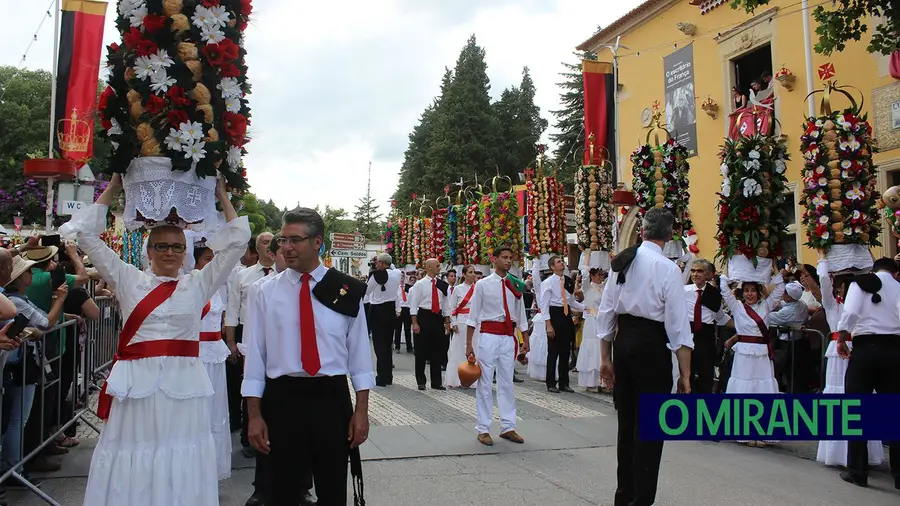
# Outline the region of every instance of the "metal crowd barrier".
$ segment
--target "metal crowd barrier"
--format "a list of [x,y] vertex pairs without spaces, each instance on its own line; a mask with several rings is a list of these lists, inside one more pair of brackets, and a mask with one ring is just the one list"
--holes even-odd
[[[21,435],[17,455],[22,455],[21,459],[9,469],[0,473],[0,490],[4,489],[7,479],[14,479],[49,505],[60,506],[59,502],[24,478],[23,473],[26,464],[75,424],[83,423],[99,434],[100,429],[87,415],[94,414],[89,405],[90,394],[99,388],[99,384],[108,374],[117,343],[121,317],[115,298],[101,296],[94,299],[100,309],[99,321],[85,320],[84,333],[77,319],[72,319],[51,328],[35,341],[21,344],[14,353],[18,352],[20,358],[15,364],[6,363],[4,380],[20,370],[23,385],[35,374],[22,354],[39,351],[43,364],[42,371],[37,373],[32,406],[27,421],[16,427],[9,426],[6,420],[15,401],[19,400],[20,420],[24,419],[27,395],[22,395],[17,399],[10,398],[18,385],[16,381],[4,382],[3,409],[0,413],[0,424],[5,435],[11,430],[18,430]],[[26,432],[32,435],[38,430],[40,443],[26,445]],[[68,331],[74,332],[74,339],[65,339]],[[0,438],[0,451],[7,452],[11,450],[3,447]],[[67,348],[65,354],[60,353],[64,342]],[[48,343],[57,345],[48,349]],[[36,438],[28,436],[29,443]],[[74,344],[74,350],[67,349]]]

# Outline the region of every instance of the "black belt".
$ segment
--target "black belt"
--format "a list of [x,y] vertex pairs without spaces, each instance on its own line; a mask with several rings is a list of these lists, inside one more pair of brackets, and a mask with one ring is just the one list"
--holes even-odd
[[896,346],[900,345],[900,335],[888,334],[865,334],[861,335],[854,335],[852,338],[852,342],[854,347],[874,345],[877,344],[892,346]]

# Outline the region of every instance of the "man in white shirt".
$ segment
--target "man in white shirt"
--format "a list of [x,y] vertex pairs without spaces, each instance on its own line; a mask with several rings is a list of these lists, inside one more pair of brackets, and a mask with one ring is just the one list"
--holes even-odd
[[783,392],[800,393],[807,393],[813,362],[809,341],[802,339],[802,328],[808,317],[808,307],[801,299],[804,292],[803,286],[798,282],[794,281],[786,284],[782,302],[778,308],[766,315],[766,322],[768,326],[778,338],[774,345],[775,352],[774,363],[775,378],[779,383]]
[[[257,236],[255,245],[258,259],[257,263],[238,272],[234,280],[229,287],[224,322],[226,343],[231,351],[231,356],[226,363],[226,375],[228,391],[229,412],[242,413],[242,400],[240,392],[244,366],[243,359],[238,351],[237,344],[243,341],[243,326],[249,306],[247,302],[250,287],[258,280],[274,272],[274,257],[270,251],[270,245],[273,237],[271,233],[266,232]],[[239,414],[241,421],[241,441],[245,457],[253,457],[247,436],[247,417]]]
[[[548,264],[553,273],[541,283],[541,292],[540,299],[542,313],[550,316],[545,322],[548,340],[548,351],[545,382],[548,391],[554,393],[565,392],[574,393],[569,384],[569,356],[575,340],[575,329],[572,311],[583,312],[586,308],[574,298],[575,284],[573,279],[565,275],[566,264],[560,256],[555,255],[550,257]],[[557,386],[557,370],[558,372],[558,389]]]
[[431,387],[436,390],[445,390],[440,369],[445,359],[441,356],[444,349],[443,342],[444,335],[450,331],[450,312],[447,301],[449,286],[445,281],[438,279],[440,274],[440,264],[437,259],[432,258],[425,261],[425,277],[416,282],[409,293],[409,301],[413,332],[416,336],[415,357],[415,372],[419,391],[426,389],[425,364],[429,362]]
[[[672,238],[674,218],[667,209],[653,207],[644,214],[642,226],[643,243],[625,250],[613,259],[596,320],[598,336],[602,338],[601,349],[601,375],[613,388],[618,420],[618,458],[616,506],[651,505],[655,501],[660,461],[663,447],[663,441],[644,441],[637,438],[639,398],[641,394],[667,394],[672,392],[672,351],[676,354],[680,373],[677,392],[690,393],[691,359],[693,339],[685,309],[686,305],[682,274],[675,263],[662,254],[663,245]],[[615,361],[611,363],[611,349],[615,336]]]
[[[500,247],[492,253],[494,272],[489,276],[477,281],[467,322],[466,357],[475,355],[482,373],[476,383],[476,428],[478,441],[487,446],[494,445],[490,433],[493,411],[492,385],[495,372],[498,397],[497,403],[500,413],[500,437],[509,441],[520,444],[524,443],[524,438],[516,432],[516,411],[513,380],[515,362],[519,353],[518,342],[515,332],[516,328],[523,334],[523,352],[529,352],[529,340],[528,323],[522,295],[508,278],[508,271],[512,263],[513,253],[509,247]],[[477,356],[472,345],[476,327],[479,327],[479,343]]]
[[[845,393],[849,395],[870,394],[874,391],[880,394],[900,394],[900,310],[900,283],[895,278],[898,272],[897,262],[889,258],[881,258],[874,263],[873,269],[874,273],[857,276],[848,289],[839,325],[838,353],[843,358],[850,357],[845,381]],[[848,442],[847,471],[841,472],[840,476],[844,481],[861,486],[867,486],[868,470],[868,455],[867,440],[857,440]],[[889,442],[890,464],[895,487],[900,490],[900,441]],[[847,341],[852,340],[852,353],[848,350]]]
[[376,258],[374,268],[367,281],[366,297],[370,297],[370,302],[368,322],[371,330],[373,347],[376,357],[376,386],[386,387],[392,384],[392,371],[393,361],[391,343],[395,328],[397,324],[396,305],[401,285],[402,272],[392,267],[392,257],[386,253],[381,253]]
[[401,346],[401,333],[405,339],[407,353],[414,353],[414,343],[411,330],[411,320],[409,308],[409,293],[411,289],[415,284],[417,278],[414,266],[402,274],[401,281],[396,302],[396,313],[397,317],[395,326],[394,343],[394,350],[399,353]]
[[[256,450],[270,457],[271,504],[299,505],[306,491],[298,476],[312,469],[318,503],[324,505],[347,505],[347,468],[349,459],[354,493],[354,504],[364,504],[359,446],[367,440],[369,427],[368,414],[369,391],[375,384],[362,299],[366,290],[365,283],[321,264],[318,254],[324,241],[325,226],[321,216],[313,209],[299,208],[284,214],[280,241],[289,268],[258,288],[245,326],[250,343],[242,392],[248,404],[250,441]],[[356,392],[356,405],[354,409],[348,387],[348,375]]]
[[730,319],[724,310],[720,290],[709,282],[715,274],[712,264],[706,259],[695,259],[690,266],[690,275],[692,283],[684,286],[687,313],[693,335],[694,346],[691,359],[691,390],[695,393],[712,394],[713,390],[717,352],[716,332],[717,326],[726,324]]

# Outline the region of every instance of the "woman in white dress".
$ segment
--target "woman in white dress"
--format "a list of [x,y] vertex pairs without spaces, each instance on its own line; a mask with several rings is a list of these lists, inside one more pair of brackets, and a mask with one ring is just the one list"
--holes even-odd
[[[215,393],[209,398],[210,406],[210,426],[216,449],[217,472],[219,480],[228,479],[231,474],[231,461],[232,447],[229,418],[225,363],[230,354],[230,350],[222,337],[222,323],[225,306],[223,294],[227,288],[223,285],[213,295],[201,313],[200,346],[200,358],[205,366]],[[214,257],[214,251],[203,242],[194,244],[194,256],[196,269],[201,270],[208,266]]]
[[[726,394],[754,394],[765,393],[770,394],[779,393],[779,387],[774,375],[774,367],[769,347],[765,342],[759,322],[764,322],[768,314],[782,298],[785,290],[785,284],[780,273],[772,279],[775,289],[765,298],[763,285],[753,282],[743,282],[741,288],[742,300],[738,300],[729,288],[729,281],[724,275],[720,276],[719,285],[724,301],[732,312],[736,335],[728,340],[725,346],[735,351],[730,380],[727,385]],[[753,446],[764,447],[765,443],[761,441],[739,441]]]
[[117,173],[95,204],[82,211],[60,229],[61,236],[76,238],[103,278],[115,292],[126,324],[132,336],[126,343],[119,342],[118,357],[106,381],[106,393],[112,396],[106,423],[93,453],[84,500],[84,506],[217,506],[219,502],[215,444],[210,428],[210,398],[215,392],[200,357],[199,335],[202,309],[224,283],[244,252],[251,234],[247,217],[237,217],[221,179],[217,185],[216,194],[228,222],[210,244],[218,253],[204,269],[186,274],[181,272],[187,247],[183,231],[172,226],[157,227],[151,231],[148,251],[153,271],[148,273],[126,263],[99,238],[106,227],[107,210],[122,189],[121,178]]
[[[818,263],[816,268],[819,278],[821,293],[821,302],[824,309],[826,318],[830,329],[837,329],[843,309],[843,298],[846,294],[847,280],[843,280],[835,287],[829,273],[824,251],[820,250]],[[824,394],[844,394],[844,382],[849,360],[839,357],[837,350],[837,341],[832,339],[828,345],[825,354],[827,361]],[[816,460],[828,466],[846,467],[848,447],[847,441],[819,441]],[[883,445],[881,441],[868,441],[868,447],[869,465],[880,465],[884,459]],[[847,345],[852,351],[852,340],[847,340]]]
[[578,386],[598,391],[600,384],[600,378],[599,373],[601,362],[600,340],[594,325],[601,299],[605,275],[604,271],[598,268],[593,268],[582,274],[582,278],[591,280],[583,288],[585,310],[584,315],[584,325],[581,344],[578,354],[576,365],[578,373]]
[[[527,354],[527,374],[533,379],[540,381],[545,381],[546,375],[546,368],[548,345],[548,341],[545,324],[547,317],[538,311],[531,320],[532,331],[529,337],[530,350]],[[534,286],[539,288],[541,283],[540,269],[538,260],[536,258],[532,263],[532,274]],[[535,293],[534,308],[539,308],[540,290],[535,288]]]
[[[466,360],[465,352],[466,348],[466,323],[470,309],[470,302],[474,294],[476,279],[476,268],[472,265],[466,265],[463,270],[463,283],[457,286],[448,298],[451,315],[451,329],[452,333],[448,355],[448,364],[445,375],[445,386],[449,388],[461,387],[460,379],[458,375],[458,366]],[[473,348],[477,349],[478,330],[476,327],[473,339]],[[468,388],[474,388],[473,384]]]

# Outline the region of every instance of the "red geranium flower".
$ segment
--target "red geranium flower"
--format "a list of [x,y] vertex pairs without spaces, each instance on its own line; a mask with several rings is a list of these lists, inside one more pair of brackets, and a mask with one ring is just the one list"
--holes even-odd
[[153,34],[161,30],[165,27],[166,17],[162,15],[152,14],[147,14],[144,18],[142,23],[147,34]]
[[108,130],[112,128],[112,124],[110,120],[105,118],[101,114],[101,125],[104,130]]
[[187,98],[182,87],[177,85],[173,85],[169,90],[167,94],[173,105],[180,107],[186,107],[191,104],[191,100]]
[[166,102],[163,98],[158,96],[152,93],[148,98],[145,103],[145,109],[152,114],[159,114],[166,107]]
[[115,96],[115,92],[111,86],[107,86],[107,87],[102,93],[98,101],[98,110],[103,117],[104,111],[107,109],[109,100]]
[[247,124],[247,119],[243,115],[227,112],[223,115],[225,126],[225,131],[226,135],[232,144],[239,146],[243,145],[244,138],[246,134]]
[[217,6],[221,5],[219,0],[202,0],[202,2],[203,6],[208,8],[211,7]]
[[128,33],[124,34],[123,40],[127,48],[132,49],[137,49],[138,46],[143,39],[143,34],[138,28],[132,27]]
[[243,32],[247,28],[248,24],[245,19],[241,19],[238,24],[238,27],[239,31]]
[[227,77],[236,78],[240,76],[240,70],[235,64],[231,63],[224,63],[220,68],[220,75],[223,77]]
[[148,56],[154,54],[158,51],[158,47],[156,43],[152,41],[144,39],[140,41],[137,48],[137,52],[139,56]]
[[226,38],[221,41],[218,44],[223,55],[225,62],[232,62],[238,59],[240,55],[240,48],[232,39]]
[[119,50],[119,46],[118,43],[114,42],[108,46],[109,48],[112,52],[116,52]]
[[221,46],[218,44],[207,44],[203,47],[202,51],[207,60],[208,63],[212,66],[218,67],[225,63],[224,55]]
[[178,128],[181,124],[189,121],[189,118],[186,112],[182,110],[171,110],[168,114],[167,118],[170,126],[174,128]]
[[252,0],[241,0],[241,4],[240,11],[242,15],[246,17],[250,15],[252,11]]

